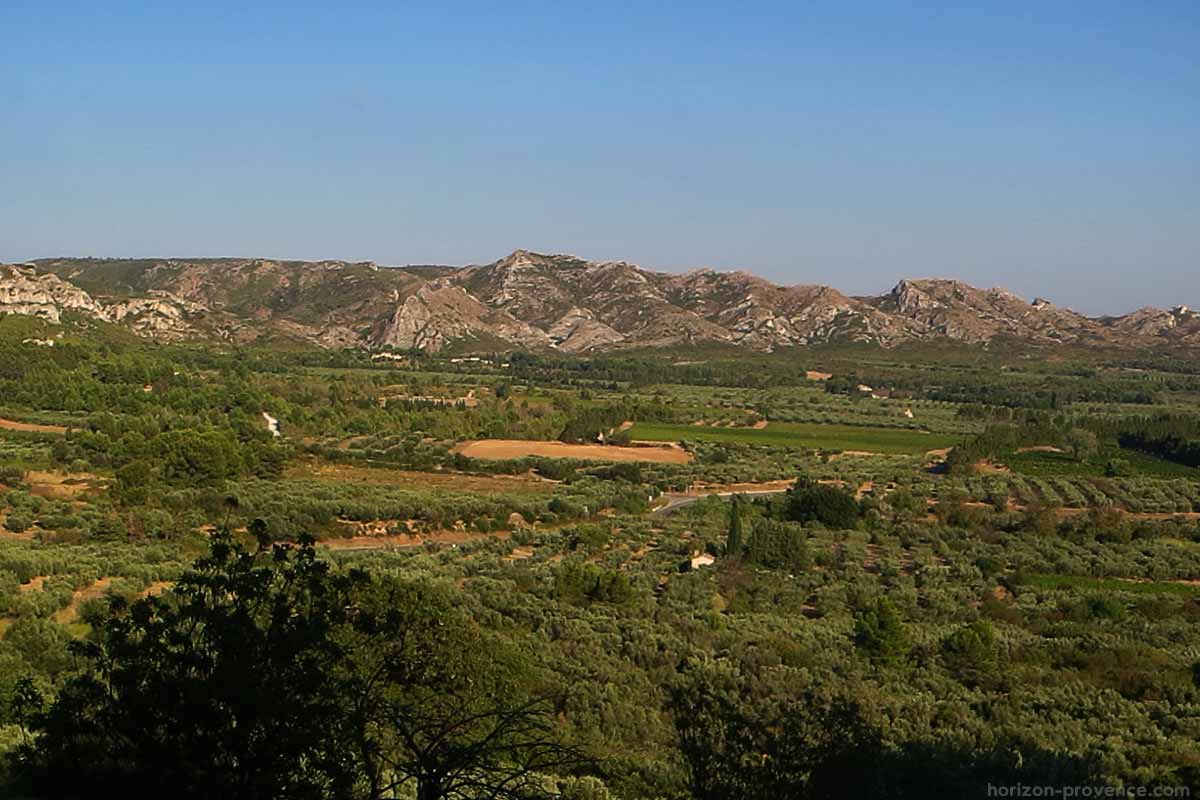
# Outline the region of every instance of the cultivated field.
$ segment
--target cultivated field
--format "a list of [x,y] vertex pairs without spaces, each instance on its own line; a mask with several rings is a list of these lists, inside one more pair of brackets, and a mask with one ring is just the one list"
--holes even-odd
[[[535,457],[613,462],[618,461],[640,461],[677,464],[687,464],[693,459],[686,451],[670,447],[629,447],[593,444],[571,444],[559,442],[493,439],[462,442],[455,448],[456,452],[471,458],[490,459],[514,459],[526,457]],[[656,441],[672,441],[669,439],[659,439]]]
[[886,454],[919,454],[953,445],[958,437],[905,429],[795,423],[771,423],[767,428],[715,428],[676,424],[638,423],[629,431],[633,439],[664,442],[695,441],[750,444],[811,449],[853,451]]

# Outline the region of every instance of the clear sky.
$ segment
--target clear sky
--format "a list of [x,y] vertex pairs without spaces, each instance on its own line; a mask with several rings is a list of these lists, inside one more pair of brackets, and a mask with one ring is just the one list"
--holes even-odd
[[605,3],[448,2],[436,3],[71,2],[4,0],[0,4],[0,261],[56,255],[332,257],[394,263],[485,263],[520,248],[632,261],[661,270],[746,268],[782,283],[827,283],[852,293],[883,292],[899,278],[938,275],[1040,295],[1094,314],[1200,300],[1200,1],[1055,2]]

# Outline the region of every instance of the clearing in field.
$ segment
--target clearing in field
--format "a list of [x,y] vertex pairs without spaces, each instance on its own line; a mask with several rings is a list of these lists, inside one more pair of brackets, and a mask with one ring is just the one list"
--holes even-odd
[[286,469],[284,477],[291,479],[312,479],[413,489],[441,488],[458,491],[492,493],[548,493],[554,490],[555,483],[541,478],[522,475],[472,475],[456,472],[419,472],[377,467],[368,467],[311,460],[294,462]]
[[64,434],[68,431],[66,427],[54,425],[46,425],[22,422],[0,418],[0,429],[13,430],[11,431],[57,434]]
[[769,427],[760,429],[748,428],[699,428],[694,426],[652,423],[637,423],[630,433],[633,438],[651,441],[676,442],[686,440],[751,444],[793,448],[866,452],[888,455],[923,454],[931,450],[950,446],[956,443],[956,437],[923,432],[919,430],[802,423],[786,423],[772,422]]
[[87,601],[101,597],[112,583],[112,577],[102,577],[93,582],[90,586],[75,591],[69,604],[52,615],[53,621],[63,625],[73,623],[78,619],[80,607]]
[[507,540],[511,534],[507,531],[502,530],[485,533],[472,531],[443,530],[408,534],[366,535],[334,538],[321,540],[318,545],[333,551],[373,550],[417,548],[429,543],[455,546],[481,540]]
[[660,446],[632,447],[592,444],[570,444],[561,442],[491,439],[462,442],[453,450],[470,458],[491,459],[513,459],[533,456],[537,457],[602,461],[644,461],[681,464],[690,462],[693,455],[680,449]]
[[30,486],[32,495],[60,500],[75,500],[95,488],[94,482],[98,479],[94,474],[82,472],[75,473],[41,470],[31,470],[25,473],[25,480]]

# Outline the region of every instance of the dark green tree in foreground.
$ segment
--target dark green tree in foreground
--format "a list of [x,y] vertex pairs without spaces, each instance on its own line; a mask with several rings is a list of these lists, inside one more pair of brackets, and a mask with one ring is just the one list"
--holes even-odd
[[717,662],[694,662],[685,666],[672,687],[668,703],[676,724],[680,753],[690,779],[689,796],[698,800],[768,800],[837,797],[874,797],[878,775],[862,765],[878,760],[883,748],[878,733],[868,725],[855,703],[808,694],[784,701],[748,696],[753,693],[736,665]]
[[345,619],[345,600],[355,576],[334,576],[310,547],[250,554],[224,536],[213,543],[210,554],[177,583],[173,594],[146,598],[126,608],[117,600],[94,640],[75,644],[91,668],[67,683],[49,710],[32,720],[37,739],[20,753],[38,795],[61,797],[157,796],[248,798],[277,797],[312,798],[351,794],[355,780],[354,765],[339,743],[348,733],[331,675],[342,654],[330,633]]
[[394,798],[415,791],[420,799],[527,797],[536,773],[579,763],[576,751],[559,743],[552,708],[533,693],[532,668],[484,638],[439,587],[334,570],[316,556],[312,542],[247,551],[220,534],[207,555],[167,593],[125,606],[116,600],[92,641],[75,644],[88,668],[68,681],[49,709],[24,712],[33,737],[19,750],[17,766],[33,796],[62,798],[131,797],[226,798]]
[[987,797],[989,786],[1023,783],[1031,785],[1085,785],[1098,782],[1098,765],[1089,759],[1048,751],[1034,744],[1010,738],[968,742],[955,738],[885,744],[881,731],[854,693],[816,685],[785,695],[759,683],[763,676],[743,670],[733,661],[687,662],[677,675],[668,699],[668,709],[675,721],[680,758],[689,782],[688,797],[698,800],[788,800],[926,800],[930,798]]
[[537,795],[538,776],[581,764],[582,754],[557,740],[555,706],[538,694],[530,678],[535,672],[531,663],[512,646],[489,640],[457,607],[451,592],[432,584],[373,581],[359,596],[351,625],[347,627],[346,694],[351,700],[355,746],[372,799],[402,796],[405,786],[415,786],[417,800],[448,798],[523,798]]

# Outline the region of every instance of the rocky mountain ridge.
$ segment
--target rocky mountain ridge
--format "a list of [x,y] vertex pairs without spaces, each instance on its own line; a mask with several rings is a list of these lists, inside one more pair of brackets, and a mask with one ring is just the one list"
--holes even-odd
[[1144,347],[1200,345],[1200,314],[1182,305],[1170,310],[1145,308],[1120,317],[1088,317],[1038,298],[1031,303],[1003,289],[980,289],[952,279],[905,279],[880,296],[851,297],[825,285],[780,286],[745,272],[717,272],[706,268],[678,275],[648,270],[624,261],[591,262],[571,255],[548,255],[519,250],[491,264],[455,268],[435,266],[384,268],[369,262],[305,262],[262,259],[48,259],[24,265],[0,265],[0,313],[30,315],[57,322],[70,313],[123,325],[143,336],[167,340],[205,337],[240,343],[270,337],[306,340],[323,346],[439,350],[452,346],[483,349],[514,348],[582,353],[625,348],[673,347],[717,343],[764,351],[831,342],[873,342],[889,348],[908,341],[950,340],[982,346],[1000,338],[1047,346],[1059,343]]

